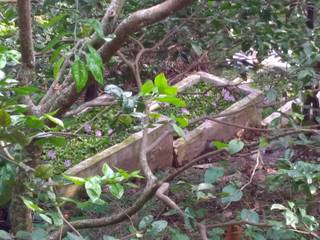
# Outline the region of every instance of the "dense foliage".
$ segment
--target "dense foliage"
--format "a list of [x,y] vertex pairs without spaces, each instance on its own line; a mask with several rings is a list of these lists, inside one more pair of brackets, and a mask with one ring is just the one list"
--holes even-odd
[[[168,123],[172,126],[174,138],[188,139],[186,134],[195,126],[188,123],[198,117],[212,117],[243,96],[227,86],[217,89],[202,82],[181,93],[172,85],[195,70],[207,71],[226,78],[252,78],[252,85],[262,90],[266,97],[261,107],[265,116],[274,111],[282,103],[298,97],[303,100],[318,89],[320,53],[319,48],[319,17],[315,21],[313,30],[306,27],[306,1],[302,1],[293,9],[288,1],[237,0],[233,1],[188,1],[182,6],[173,1],[136,0],[132,1],[47,0],[31,1],[31,11],[21,10],[18,6],[27,6],[29,1],[20,0],[15,3],[4,1],[0,6],[0,186],[0,239],[61,239],[63,234],[64,239],[194,239],[319,239],[319,213],[317,209],[320,183],[318,111],[317,106],[308,106],[316,121],[309,125],[297,100],[292,106],[292,112],[281,114],[267,128],[244,126],[231,141],[223,142],[211,138],[206,149],[212,154],[177,170],[153,173],[146,160],[151,144],[147,140],[147,130],[158,124]],[[128,171],[104,164],[99,175],[88,176],[71,176],[64,173],[66,169],[99,152],[124,140],[130,135],[142,131],[140,155],[141,174],[138,170]],[[67,115],[83,105],[82,94],[92,82],[100,86],[100,93],[109,96],[111,100],[88,111],[78,112],[72,116]],[[235,52],[257,50],[257,65],[229,64]],[[271,54],[276,54],[290,65],[288,69],[265,71],[261,62]],[[80,198],[62,196],[60,189],[69,183],[86,190]],[[32,43],[22,41],[28,32],[28,22],[19,19],[31,15]],[[117,223],[118,228],[95,231],[81,229],[103,227]],[[163,107],[150,112],[148,105],[157,102]],[[161,3],[166,3],[180,11],[163,10]],[[269,152],[274,153],[276,160],[262,160]],[[171,184],[170,193],[160,192],[167,182]],[[35,65],[28,61],[28,55],[35,55]],[[206,164],[191,168],[195,164],[204,159]],[[285,128],[280,124],[283,119],[289,120]],[[143,207],[135,219],[130,217]],[[316,12],[320,8],[319,3],[314,1]],[[138,10],[149,8],[147,14]],[[150,199],[156,193],[158,200]],[[246,131],[253,133],[247,138]],[[130,224],[122,223],[129,218]],[[23,49],[23,43],[30,44]]]

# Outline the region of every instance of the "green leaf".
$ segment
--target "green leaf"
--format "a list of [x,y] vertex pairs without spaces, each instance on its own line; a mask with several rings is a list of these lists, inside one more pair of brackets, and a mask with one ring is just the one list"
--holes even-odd
[[87,23],[93,28],[98,36],[103,39],[104,38],[104,34],[103,29],[101,22],[96,19],[89,19],[85,22]]
[[102,85],[104,84],[103,69],[103,63],[101,57],[97,52],[95,49],[90,46],[88,46],[89,52],[90,53],[86,55],[86,60],[88,69],[89,69],[92,74],[94,78],[98,83]]
[[50,224],[53,224],[52,219],[46,215],[44,214],[39,214],[40,217],[46,222]]
[[185,101],[175,97],[171,96],[167,96],[163,97],[159,97],[155,99],[157,101],[167,103],[174,105],[178,107],[186,107],[186,105]]
[[153,82],[151,80],[147,80],[142,86],[139,94],[140,96],[144,96],[148,95],[153,92],[154,86]]
[[168,222],[163,220],[158,220],[160,221],[156,221],[151,224],[151,229],[148,229],[147,232],[154,236],[165,230],[168,224]]
[[44,114],[44,118],[45,117],[52,122],[61,127],[64,127],[64,125],[63,121],[48,114]]
[[12,89],[14,92],[20,95],[29,95],[34,93],[38,93],[40,92],[39,88],[32,86],[24,86],[22,87],[17,87]]
[[56,61],[53,67],[53,73],[54,79],[57,79],[58,76],[62,65],[64,61],[64,57],[60,57],[58,61]]
[[109,189],[111,193],[115,198],[120,199],[121,199],[124,193],[124,188],[121,184],[117,183],[108,185],[109,187]]
[[231,155],[235,154],[239,152],[244,148],[244,144],[241,140],[235,139],[234,139],[230,141],[228,147],[228,151]]
[[144,216],[139,223],[138,228],[139,230],[143,230],[147,228],[149,226],[150,226],[154,219],[155,218],[151,215],[146,215],[148,216]]
[[8,240],[12,239],[10,234],[7,232],[3,230],[0,230],[0,239],[3,240]]
[[50,215],[50,216],[53,221],[54,226],[58,226],[56,227],[62,226],[64,222],[63,221],[63,220],[60,215],[56,212],[52,212],[48,214]]
[[10,126],[11,122],[11,118],[9,114],[3,109],[0,109],[0,126],[6,127]]
[[223,195],[227,195],[221,199],[224,204],[228,203],[235,202],[239,201],[242,197],[243,195],[242,191],[239,190],[232,185],[227,185],[227,186],[223,188],[222,193]]
[[63,175],[64,178],[74,183],[75,185],[82,186],[86,183],[86,180],[84,178],[78,177],[73,176]]
[[76,88],[77,92],[81,92],[83,90],[87,83],[88,79],[88,73],[85,65],[84,62],[79,59],[76,59],[73,64],[72,67],[72,73],[73,79],[74,79],[76,84]]
[[2,69],[6,66],[7,62],[6,56],[4,54],[0,54],[0,69]]
[[181,137],[185,139],[186,137],[185,133],[182,128],[181,128],[177,125],[176,124],[172,124],[172,126],[175,132]]
[[241,220],[242,220],[254,223],[259,223],[259,216],[254,210],[248,209],[243,209],[240,214],[240,216]]
[[49,239],[48,233],[43,229],[38,229],[34,230],[31,234],[31,236],[32,240],[47,239]]
[[268,140],[264,137],[260,137],[259,140],[259,148],[265,148],[269,145]]
[[89,178],[85,183],[85,188],[88,195],[92,202],[94,203],[100,199],[101,193],[102,192],[100,184],[101,184],[101,178],[97,176],[96,176]]
[[36,212],[42,213],[45,211],[41,208],[36,204],[30,200],[27,199],[23,197],[21,197],[24,203],[27,207],[28,208],[33,211]]
[[45,127],[45,125],[43,121],[37,117],[35,116],[27,116],[27,118],[25,122],[27,127],[35,129],[41,129]]
[[210,167],[205,173],[204,178],[204,182],[207,183],[213,184],[214,183],[218,181],[220,177],[221,178],[224,174],[224,169],[220,167],[216,167],[214,168]]
[[102,168],[102,171],[105,177],[108,178],[112,178],[114,175],[114,171],[110,168],[108,164],[105,163]]
[[213,144],[217,149],[218,150],[226,148],[228,148],[229,145],[223,142],[219,141],[214,141],[212,142]]
[[51,136],[53,137],[48,137],[35,141],[38,143],[36,144],[42,145],[47,144],[51,144],[57,147],[61,147],[66,146],[67,142],[65,138],[60,136]]
[[178,230],[170,228],[170,236],[171,238],[169,239],[174,240],[190,240],[190,238],[186,235],[182,233]]
[[183,117],[176,117],[175,120],[182,128],[187,127],[189,124],[189,122],[187,118]]
[[293,212],[289,210],[286,210],[284,214],[284,216],[286,220],[286,225],[290,226],[295,229],[296,229],[296,224],[300,223],[299,222],[298,216]]
[[166,94],[165,91],[165,90],[168,86],[168,82],[164,74],[165,73],[161,73],[156,76],[154,81],[157,88],[158,88],[158,92],[161,94]]

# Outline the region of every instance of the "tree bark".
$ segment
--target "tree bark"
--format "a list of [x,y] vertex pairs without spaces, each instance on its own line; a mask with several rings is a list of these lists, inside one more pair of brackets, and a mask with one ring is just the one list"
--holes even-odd
[[[17,0],[17,8],[18,14],[20,42],[20,48],[22,59],[22,66],[20,67],[20,71],[18,75],[18,79],[21,85],[28,85],[29,82],[31,82],[33,71],[35,64],[34,52],[33,48],[32,29],[31,8],[31,4],[30,0]],[[26,207],[21,198],[21,196],[26,195],[27,191],[25,184],[28,183],[31,177],[30,173],[24,170],[19,168],[17,171],[15,182],[12,189],[12,198],[9,211],[11,224],[12,228],[11,231],[15,234],[19,231],[23,231],[32,232],[32,214],[30,210]],[[23,99],[31,108],[34,106],[30,97],[27,97]],[[38,148],[31,148],[32,152]],[[29,164],[33,164],[32,162]]]

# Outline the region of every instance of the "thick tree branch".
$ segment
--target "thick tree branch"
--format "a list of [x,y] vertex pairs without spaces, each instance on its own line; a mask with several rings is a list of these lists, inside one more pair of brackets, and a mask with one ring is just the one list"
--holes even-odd
[[[101,22],[105,37],[106,36],[114,31],[115,25],[118,19],[123,7],[125,0],[112,0]],[[93,47],[97,49],[101,47],[105,41],[102,39],[95,33],[90,42],[90,43]]]
[[104,61],[108,62],[113,55],[120,49],[123,44],[129,37],[133,33],[147,26],[155,23],[162,20],[185,7],[193,2],[193,0],[168,0],[164,2],[154,6],[147,9],[141,10],[134,13],[126,19],[119,24],[115,31],[115,38],[111,41],[104,44],[99,50]]

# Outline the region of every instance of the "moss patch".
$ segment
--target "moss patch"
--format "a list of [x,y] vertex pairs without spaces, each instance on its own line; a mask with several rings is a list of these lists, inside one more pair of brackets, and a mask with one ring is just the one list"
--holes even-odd
[[77,136],[67,140],[66,146],[58,147],[48,144],[44,146],[43,159],[46,162],[51,162],[53,165],[57,174],[64,172],[68,168],[99,152],[124,140],[133,133],[134,133],[140,130],[139,123],[127,115],[118,115],[119,107],[112,107],[108,109],[102,109],[100,108],[94,109],[75,118],[69,118],[64,120],[65,126],[65,131],[69,133],[75,133]]
[[206,82],[201,81],[193,86],[178,94],[178,97],[186,102],[187,108],[183,109],[173,106],[164,106],[159,109],[159,113],[168,116],[172,115],[179,117],[185,117],[191,119],[201,116],[212,115],[216,114],[224,110],[240,99],[244,96],[243,94],[225,89],[218,88]]

